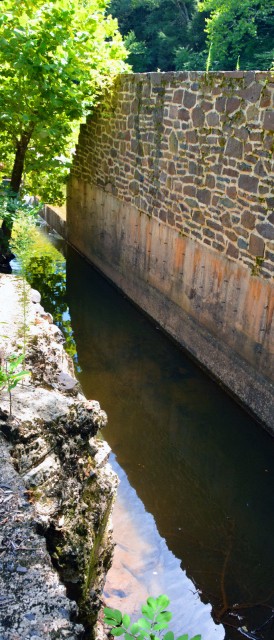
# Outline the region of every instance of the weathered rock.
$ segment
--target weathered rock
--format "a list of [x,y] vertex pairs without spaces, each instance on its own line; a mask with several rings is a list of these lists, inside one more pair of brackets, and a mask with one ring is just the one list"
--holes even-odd
[[[113,547],[111,536],[110,514],[118,479],[107,462],[108,451],[96,437],[97,432],[106,424],[107,418],[97,401],[85,399],[73,374],[73,363],[63,350],[63,337],[59,330],[47,320],[41,305],[37,302],[30,305],[28,346],[26,356],[26,367],[31,369],[33,377],[14,389],[12,400],[12,418],[8,414],[8,399],[3,391],[1,397],[0,427],[11,447],[12,460],[19,475],[13,471],[14,476],[20,484],[22,496],[26,491],[32,505],[24,499],[19,525],[27,526],[32,535],[37,527],[42,536],[36,535],[31,544],[44,547],[43,557],[38,567],[36,555],[27,565],[21,545],[12,570],[9,560],[0,574],[0,590],[7,598],[12,582],[16,576],[15,594],[26,593],[22,598],[14,597],[16,604],[16,614],[9,616],[9,622],[0,623],[0,639],[8,640],[16,637],[17,629],[24,629],[26,624],[36,631],[34,621],[37,617],[37,638],[78,638],[83,629],[70,619],[76,615],[77,607],[66,598],[64,588],[52,566],[46,551],[46,541],[54,564],[69,593],[77,602],[80,618],[91,635],[101,603],[100,599],[107,569],[111,562]],[[14,525],[9,516],[0,533],[6,538],[13,535]],[[19,602],[28,596],[30,600],[30,617],[26,623],[24,607]],[[32,595],[32,579],[33,565],[39,578]],[[11,278],[8,285],[16,292],[16,280]],[[65,623],[62,615],[57,616],[59,609],[65,611]],[[16,320],[12,324],[15,331],[13,338],[16,343]],[[2,478],[7,477],[1,460]],[[18,639],[29,637],[18,631]],[[6,627],[15,635],[7,635]],[[42,604],[34,607],[36,601]],[[51,603],[46,607],[43,601]],[[1,490],[0,486],[0,510],[1,506]],[[35,618],[31,616],[35,608]]]

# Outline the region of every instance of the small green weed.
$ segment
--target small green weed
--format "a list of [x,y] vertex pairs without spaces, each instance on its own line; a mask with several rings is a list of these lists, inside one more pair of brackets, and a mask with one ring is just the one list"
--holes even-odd
[[21,356],[12,355],[5,360],[4,366],[0,365],[0,392],[3,388],[7,388],[9,395],[9,403],[10,415],[12,415],[12,397],[11,392],[23,378],[27,375],[31,375],[30,372],[25,370],[17,371],[16,370],[22,363],[24,359],[24,354],[19,355]]
[[[115,637],[125,635],[125,640],[138,639],[143,640],[147,638],[151,640],[159,640],[163,630],[166,630],[172,617],[172,613],[167,610],[170,602],[166,595],[159,595],[157,598],[149,597],[141,609],[142,613],[144,617],[138,619],[135,623],[131,624],[131,620],[128,614],[122,614],[119,609],[104,608],[104,621],[106,625],[110,627],[110,633]],[[201,640],[201,635],[190,638],[187,633],[178,637],[177,640]],[[174,640],[174,632],[167,630],[161,640]]]
[[251,270],[251,274],[254,276],[259,276],[261,271],[262,265],[264,261],[264,258],[262,257],[257,256],[255,259],[254,265],[252,265]]

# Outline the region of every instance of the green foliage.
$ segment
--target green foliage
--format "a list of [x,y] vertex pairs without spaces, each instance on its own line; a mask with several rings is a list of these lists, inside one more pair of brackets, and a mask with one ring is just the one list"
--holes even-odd
[[167,71],[175,68],[176,51],[181,47],[192,46],[196,51],[196,44],[191,45],[191,19],[196,13],[196,0],[111,0],[110,7],[111,12],[118,18],[120,30],[125,37],[125,42],[130,52],[129,61],[135,72],[150,71],[156,70]]
[[40,208],[32,205],[19,199],[16,199],[13,204],[14,207],[12,215],[12,238],[10,244],[11,248],[21,265],[21,270],[25,278],[27,264],[30,258],[35,236],[37,215]]
[[[110,633],[115,637],[124,635],[126,640],[130,640],[133,638],[143,640],[150,637],[150,640],[159,640],[159,635],[168,628],[172,615],[167,609],[170,603],[169,598],[165,595],[161,595],[156,598],[149,597],[146,602],[142,607],[142,611],[143,617],[138,619],[137,622],[132,623],[129,614],[123,614],[117,609],[113,609],[106,607],[104,611],[105,618],[104,619],[105,624],[110,627]],[[197,635],[191,639],[185,634],[178,637],[177,640],[201,640],[201,635]],[[166,631],[161,640],[174,640],[174,633],[171,631]]]
[[7,358],[3,366],[1,363],[0,370],[0,392],[3,388],[7,388],[9,394],[10,408],[10,416],[12,413],[12,397],[11,392],[23,378],[27,375],[31,375],[29,371],[24,370],[16,371],[22,363],[24,359],[24,354],[18,355],[12,355]]
[[195,51],[189,47],[179,47],[175,53],[175,64],[176,70],[201,70],[205,68],[206,64],[206,55],[204,51],[200,52]]
[[256,255],[254,263],[251,268],[251,274],[254,276],[259,276],[261,271],[264,260],[264,258]]
[[76,346],[71,325],[66,290],[66,261],[58,250],[49,242],[44,234],[37,227],[33,236],[34,243],[26,267],[26,278],[30,285],[41,293],[42,302],[47,311],[53,315],[54,321],[61,330],[65,338],[65,347],[68,354],[74,359],[75,366],[77,370],[77,357]]
[[[1,83],[0,104],[0,140],[1,144],[0,159],[9,164],[11,155],[17,154],[17,160],[23,162],[25,175],[24,190],[30,193],[41,193],[50,200],[63,200],[63,185],[68,169],[71,151],[74,144],[75,125],[90,111],[104,90],[110,87],[114,77],[125,69],[126,51],[117,27],[117,21],[106,15],[107,0],[30,0],[2,0],[0,7],[0,79]],[[14,165],[12,170],[18,173],[22,168]]]
[[266,0],[222,0],[200,0],[198,7],[200,11],[210,13],[206,20],[206,30],[208,38],[208,47],[210,51],[210,68],[215,69],[235,69],[239,66],[243,69],[270,69],[274,56],[274,3]]
[[110,9],[118,19],[121,31],[126,38],[125,42],[130,52],[129,59],[135,71],[153,71],[159,68],[163,71],[178,69],[195,70],[216,69],[233,70],[237,68],[248,69],[270,69],[274,56],[274,4],[273,0],[182,0],[111,0]]

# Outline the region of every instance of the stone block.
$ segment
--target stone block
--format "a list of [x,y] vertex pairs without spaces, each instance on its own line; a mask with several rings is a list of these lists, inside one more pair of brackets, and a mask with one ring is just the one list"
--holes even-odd
[[226,98],[222,96],[221,96],[216,99],[216,103],[215,108],[216,106],[216,111],[220,113],[224,113],[225,112],[226,104]]
[[226,197],[224,198],[222,198],[219,200],[219,204],[226,208],[235,208],[236,206],[235,202],[230,199],[231,198]]
[[208,113],[206,117],[206,120],[209,127],[215,127],[219,126],[220,122],[219,114],[213,111],[209,113]]
[[215,187],[216,181],[214,176],[210,175],[207,175],[206,178],[205,184],[207,188],[214,189]]
[[226,227],[231,227],[231,218],[229,213],[225,213],[221,215],[221,221],[225,228]]
[[198,106],[194,108],[192,112],[192,118],[193,124],[195,128],[202,127],[203,127],[205,120],[205,115],[201,107]]
[[250,105],[246,110],[246,118],[247,122],[258,122],[259,118],[260,112],[259,108],[255,105]]
[[267,223],[261,223],[256,225],[256,229],[260,235],[267,239],[272,240],[274,239],[274,227],[273,225],[266,222]]
[[241,97],[245,99],[246,101],[254,103],[258,101],[261,95],[262,90],[263,86],[258,83],[252,83],[251,85],[241,91]]
[[138,195],[139,193],[139,184],[136,180],[132,180],[129,184],[129,189],[132,195]]
[[239,251],[235,245],[230,242],[228,245],[226,252],[226,255],[233,258],[238,259],[239,257]]
[[237,235],[233,230],[227,229],[226,228],[225,233],[229,240],[232,240],[230,241],[235,242],[237,239]]
[[235,97],[230,97],[232,98],[228,98],[226,104],[226,111],[229,115],[230,114],[234,112],[240,107],[241,102],[239,98]]
[[185,201],[189,208],[193,209],[194,208],[198,208],[198,203],[196,199],[191,198],[187,197],[186,199],[185,197]]
[[193,108],[196,103],[197,98],[196,94],[190,92],[186,90],[185,91],[183,101],[183,105],[188,109]]
[[265,112],[265,114],[263,124],[263,128],[266,130],[270,131],[274,131],[274,110],[269,110]]
[[254,234],[250,235],[249,247],[249,251],[252,256],[264,257],[265,244],[263,239],[258,236]]
[[203,229],[203,235],[209,238],[215,238],[215,236],[214,232],[207,228]]
[[226,190],[227,195],[229,198],[236,199],[237,195],[237,190],[235,186],[228,186]]
[[248,247],[248,243],[242,238],[238,238],[238,242],[237,243],[239,248],[242,249],[247,249]]
[[177,118],[178,114],[178,106],[173,104],[172,106],[172,103],[169,107],[169,118],[170,118],[172,122],[172,120]]
[[204,225],[205,223],[205,216],[199,211],[195,211],[193,214],[193,221],[199,223],[200,225]]
[[196,196],[196,187],[193,185],[185,185],[183,189],[183,193],[188,196],[192,197]]
[[178,111],[178,119],[187,122],[189,119],[190,121],[190,114],[189,110],[184,108],[180,108]]
[[224,154],[234,158],[241,159],[243,154],[243,142],[234,137],[230,137],[227,142],[225,149]]
[[183,89],[179,89],[175,91],[174,90],[173,101],[175,103],[182,104],[182,102],[184,94],[184,90]]
[[247,210],[248,211],[244,211],[241,217],[241,223],[244,228],[252,230],[255,227],[256,217],[251,213]]
[[206,113],[212,109],[212,102],[207,100],[202,100],[202,102],[200,104],[201,107],[204,112]]
[[265,170],[263,162],[260,159],[256,164],[255,168],[254,169],[254,173],[259,176],[262,177],[263,177],[267,176],[267,172]]
[[169,162],[168,165],[168,170],[167,168],[168,174],[172,176],[176,174],[176,170],[175,163],[173,162]]
[[173,131],[172,131],[169,137],[168,141],[169,149],[171,153],[176,154],[178,151],[178,140],[175,132]]
[[198,138],[197,134],[195,130],[189,130],[191,131],[187,131],[185,135],[186,135],[186,139],[187,143],[191,144],[195,144],[198,142]]
[[211,202],[211,191],[208,189],[198,189],[197,194],[198,201],[204,204],[209,205]]
[[244,174],[240,176],[239,181],[239,188],[245,191],[253,193],[257,193],[258,187],[258,178]]

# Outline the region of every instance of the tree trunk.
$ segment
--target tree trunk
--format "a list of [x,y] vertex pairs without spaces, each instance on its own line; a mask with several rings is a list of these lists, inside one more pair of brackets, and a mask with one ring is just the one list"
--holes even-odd
[[[16,151],[9,190],[9,198],[16,198],[19,192],[24,168],[25,157],[29,142],[32,134],[33,128],[27,133],[23,133],[19,142],[17,140]],[[10,271],[9,262],[14,257],[9,248],[9,242],[12,232],[12,223],[8,223],[4,218],[0,231],[0,271]],[[14,206],[12,206],[10,210],[14,211]]]
[[31,137],[31,133],[26,134],[22,134],[20,141],[17,142],[17,146],[11,178],[10,189],[11,195],[17,195],[19,191],[22,179],[23,172],[24,168],[25,157],[28,145]]

